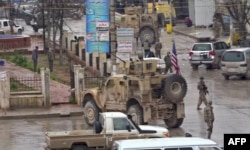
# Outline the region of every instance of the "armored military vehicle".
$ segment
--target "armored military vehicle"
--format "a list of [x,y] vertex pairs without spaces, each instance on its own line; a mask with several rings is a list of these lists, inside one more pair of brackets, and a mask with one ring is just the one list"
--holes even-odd
[[[179,127],[182,123],[185,117],[184,106],[184,100],[187,90],[187,84],[185,79],[181,75],[171,74],[164,75],[157,72],[157,60],[140,60],[136,61],[122,62],[117,66],[117,74],[109,76],[108,78],[103,81],[98,80],[98,82],[94,84],[92,82],[88,89],[87,83],[90,83],[93,78],[86,77],[83,82],[85,86],[80,95],[81,103],[83,107],[84,117],[88,125],[92,125],[99,117],[99,112],[114,111],[120,111],[131,115],[134,122],[140,124],[144,124],[157,119],[162,119],[169,128]],[[97,86],[93,88],[93,85]]]
[[161,19],[160,16],[162,15],[158,15],[154,13],[144,13],[144,9],[140,6],[129,6],[124,8],[125,12],[125,14],[121,16],[119,23],[119,27],[129,28],[133,28],[134,29],[135,37],[136,39],[140,39],[143,43],[147,38],[150,43],[155,43],[156,40],[159,39],[160,33],[159,34],[159,29],[164,23],[164,18]]

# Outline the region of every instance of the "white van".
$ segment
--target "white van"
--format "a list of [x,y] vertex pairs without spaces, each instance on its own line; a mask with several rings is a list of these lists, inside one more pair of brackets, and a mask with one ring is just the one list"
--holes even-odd
[[142,139],[121,140],[115,141],[113,144],[112,150],[222,150],[217,143],[211,140],[195,137],[172,137],[170,138],[162,138]]
[[231,77],[229,76],[238,76],[244,78],[250,78],[250,47],[246,48],[239,48],[235,49],[227,50],[223,53],[221,60],[221,64],[222,74],[224,76],[225,80],[227,80]]

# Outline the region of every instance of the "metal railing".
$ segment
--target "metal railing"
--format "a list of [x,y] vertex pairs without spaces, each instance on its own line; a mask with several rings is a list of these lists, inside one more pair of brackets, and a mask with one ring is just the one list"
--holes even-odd
[[17,75],[11,74],[10,77],[10,92],[17,92],[34,93],[41,93],[42,89],[42,83],[40,75]]

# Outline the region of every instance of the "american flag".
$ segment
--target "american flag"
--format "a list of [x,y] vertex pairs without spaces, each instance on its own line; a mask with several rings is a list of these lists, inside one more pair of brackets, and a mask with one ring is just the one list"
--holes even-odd
[[180,69],[178,63],[177,54],[175,44],[173,40],[172,54],[171,57],[171,62],[174,67],[176,71],[176,74],[180,74]]

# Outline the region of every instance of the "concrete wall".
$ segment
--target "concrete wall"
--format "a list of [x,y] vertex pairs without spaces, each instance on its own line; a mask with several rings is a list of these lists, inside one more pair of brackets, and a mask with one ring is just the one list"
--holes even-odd
[[208,26],[212,24],[213,22],[213,17],[215,10],[215,2],[212,0],[189,0],[189,11],[190,17],[193,21],[193,24],[196,26]]
[[44,105],[44,96],[41,94],[37,94],[39,95],[24,95],[10,96],[10,107],[19,108],[24,108],[39,107],[43,107]]
[[0,72],[0,108],[6,110],[12,107],[17,108],[22,108],[41,107],[48,107],[51,105],[50,102],[50,89],[49,85],[50,78],[48,69],[41,68],[41,76],[42,90],[40,91],[25,91],[11,92],[10,89],[10,84],[9,75],[5,72]]
[[30,36],[14,35],[0,35],[0,50],[14,50],[18,48],[26,48],[31,46],[31,40]]

